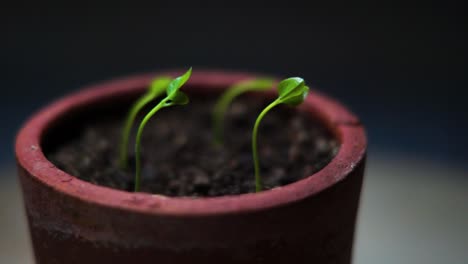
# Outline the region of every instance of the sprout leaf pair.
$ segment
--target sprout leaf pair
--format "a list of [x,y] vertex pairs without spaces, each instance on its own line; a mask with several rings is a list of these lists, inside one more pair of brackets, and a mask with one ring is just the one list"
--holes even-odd
[[[309,91],[309,87],[306,86],[304,80],[298,77],[293,77],[281,81],[278,85],[278,98],[276,99],[261,111],[255,122],[252,134],[252,152],[254,164],[255,176],[255,184],[256,192],[262,191],[262,183],[260,173],[260,168],[257,145],[257,136],[260,123],[264,116],[273,108],[278,105],[283,104],[291,106],[296,106],[302,103],[305,99]],[[265,90],[273,86],[273,79],[255,79],[248,81],[242,82],[233,86],[224,93],[215,105],[213,113],[213,129],[215,142],[219,144],[223,141],[222,121],[228,107],[232,100],[243,93],[250,91],[258,91]]]
[[166,89],[171,81],[172,80],[168,77],[163,76],[156,79],[151,83],[149,88],[146,94],[139,98],[132,107],[127,116],[124,126],[123,131],[120,142],[119,157],[119,166],[123,169],[128,169],[128,148],[130,135],[133,125],[135,119],[140,110],[149,103],[158,97],[163,94]]
[[141,179],[141,138],[145,126],[152,116],[161,109],[167,107],[175,105],[184,105],[190,102],[186,94],[179,90],[187,81],[191,77],[192,67],[186,73],[172,80],[170,78],[164,77],[159,78],[153,81],[147,93],[138,100],[131,109],[128,115],[123,131],[120,149],[120,164],[123,168],[127,168],[128,142],[131,129],[136,116],[141,109],[151,101],[166,91],[166,97],[161,100],[156,106],[145,115],[138,127],[135,144],[135,165],[136,169],[135,176],[135,186],[134,188],[135,192],[140,191]]
[[297,77],[293,77],[284,80],[279,83],[278,88],[278,98],[271,103],[260,113],[255,122],[252,134],[252,153],[254,162],[255,178],[255,184],[256,192],[262,191],[262,183],[260,173],[260,168],[257,145],[257,137],[259,125],[261,121],[266,114],[268,112],[277,105],[284,104],[291,106],[296,106],[302,103],[308,95],[309,89],[305,84],[304,79]]

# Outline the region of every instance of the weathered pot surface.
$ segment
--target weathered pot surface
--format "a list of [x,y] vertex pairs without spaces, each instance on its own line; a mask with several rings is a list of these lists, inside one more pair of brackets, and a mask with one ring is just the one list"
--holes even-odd
[[[66,129],[57,131],[65,120],[123,102],[143,91],[155,74],[144,74],[95,85],[51,104],[31,118],[19,132],[16,143],[16,155],[27,215],[37,263],[206,263],[350,263],[355,225],[366,154],[366,138],[364,130],[357,118],[336,101],[312,91],[301,108],[309,112],[331,130],[341,143],[338,153],[328,165],[318,172],[304,179],[288,185],[259,193],[207,198],[174,198],[144,193],[132,193],[99,186],[81,180],[60,170],[47,160],[43,151],[47,147],[49,131],[55,130],[54,135],[67,134]],[[251,74],[219,71],[195,71],[184,90],[208,92],[219,91],[240,80],[256,76]],[[165,74],[177,75],[178,71]]]

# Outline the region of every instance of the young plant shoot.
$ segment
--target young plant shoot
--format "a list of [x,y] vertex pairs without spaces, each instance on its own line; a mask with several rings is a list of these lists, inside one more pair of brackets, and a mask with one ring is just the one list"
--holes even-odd
[[271,103],[260,113],[255,122],[253,130],[252,139],[252,152],[254,164],[255,176],[255,182],[256,192],[260,192],[262,189],[262,183],[260,173],[260,168],[257,145],[257,137],[259,125],[261,121],[266,114],[268,112],[277,105],[284,104],[291,106],[296,106],[301,104],[305,99],[309,91],[309,87],[306,86],[304,80],[298,77],[293,77],[281,81],[278,85],[278,98]]
[[224,119],[226,112],[230,105],[233,100],[244,93],[251,91],[261,91],[266,90],[273,87],[274,80],[270,78],[259,78],[257,79],[246,80],[235,84],[224,92],[215,104],[212,115],[213,123],[212,125],[214,140],[217,145],[222,145],[224,140]]
[[140,110],[146,105],[164,93],[165,90],[171,81],[169,77],[164,76],[156,78],[152,81],[147,92],[134,103],[129,112],[126,119],[122,133],[119,149],[119,166],[123,169],[128,169],[128,147],[130,134],[136,117]]
[[186,94],[179,90],[187,81],[191,77],[192,67],[187,72],[169,82],[167,86],[166,93],[167,96],[163,99],[144,117],[139,126],[136,137],[135,148],[135,164],[136,168],[135,179],[135,184],[134,189],[136,193],[140,190],[141,178],[141,141],[142,133],[146,124],[153,115],[162,108],[163,108],[175,105],[184,105],[188,103],[189,99]]

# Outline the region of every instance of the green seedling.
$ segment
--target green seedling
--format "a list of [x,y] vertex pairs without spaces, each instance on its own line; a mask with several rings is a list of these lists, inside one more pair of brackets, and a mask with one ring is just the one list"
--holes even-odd
[[171,78],[164,76],[156,78],[152,81],[146,93],[137,100],[131,108],[127,116],[122,133],[119,149],[119,166],[123,169],[128,169],[128,149],[130,134],[137,115],[141,110],[145,106],[150,102],[162,95],[171,81]]
[[270,78],[260,78],[258,79],[254,79],[242,81],[235,84],[224,92],[215,104],[213,110],[212,118],[213,120],[212,124],[214,140],[217,145],[222,145],[224,140],[224,119],[226,112],[230,105],[233,100],[244,93],[252,91],[263,91],[273,87],[274,80]]
[[254,164],[255,176],[255,184],[256,192],[260,192],[262,189],[262,183],[260,173],[260,168],[257,145],[257,137],[259,125],[261,121],[266,114],[268,112],[277,105],[284,104],[291,106],[297,106],[301,104],[305,99],[309,91],[309,87],[306,86],[304,80],[298,77],[293,77],[281,81],[278,85],[278,98],[271,103],[260,113],[255,122],[252,135],[252,152]]
[[191,77],[192,67],[186,73],[172,80],[167,86],[166,93],[166,97],[159,102],[143,119],[139,125],[136,137],[135,148],[135,164],[136,168],[135,179],[135,184],[134,189],[136,193],[140,190],[141,178],[141,141],[142,133],[146,124],[153,115],[161,109],[167,107],[175,105],[184,105],[188,103],[189,99],[186,94],[179,90],[187,81]]

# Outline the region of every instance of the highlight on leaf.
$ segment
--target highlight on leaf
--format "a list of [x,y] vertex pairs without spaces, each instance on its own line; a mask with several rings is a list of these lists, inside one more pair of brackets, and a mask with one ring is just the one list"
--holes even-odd
[[163,76],[154,79],[151,83],[146,93],[139,98],[133,105],[127,115],[122,132],[121,137],[119,149],[119,166],[123,169],[128,169],[128,149],[130,134],[137,115],[147,104],[163,94],[171,81],[171,77]]
[[307,96],[309,89],[305,84],[304,79],[297,77],[293,77],[284,80],[279,84],[278,88],[279,98],[282,103],[292,106],[295,106],[301,104]]
[[166,90],[167,96],[170,97],[175,95],[183,85],[187,82],[190,77],[192,72],[192,68],[189,68],[189,70],[181,76],[178,77],[172,80],[169,84]]
[[276,99],[265,108],[262,111],[257,118],[255,122],[252,134],[252,153],[254,165],[255,179],[255,184],[256,192],[262,191],[263,187],[260,172],[260,167],[258,151],[257,144],[257,139],[258,131],[260,123],[263,118],[270,110],[276,106],[281,104],[285,104],[291,106],[295,106],[299,105],[304,101],[307,96],[310,88],[306,86],[304,80],[298,77],[291,77],[293,78],[288,78],[282,81],[278,84],[278,98]]
[[212,126],[214,141],[217,145],[222,145],[224,141],[224,119],[227,111],[230,105],[234,99],[243,94],[247,92],[256,91],[263,91],[272,88],[274,84],[274,80],[271,78],[255,78],[257,79],[252,79],[241,81],[228,88],[219,98],[216,102],[213,109],[212,114]]
[[180,76],[170,81],[167,86],[166,91],[166,97],[161,100],[153,109],[148,112],[139,125],[136,137],[135,146],[135,182],[134,191],[137,192],[140,190],[141,182],[141,139],[144,128],[147,123],[155,113],[159,111],[160,109],[174,105],[184,105],[189,103],[189,97],[183,92],[179,90],[187,81],[191,77],[192,67],[187,72]]

